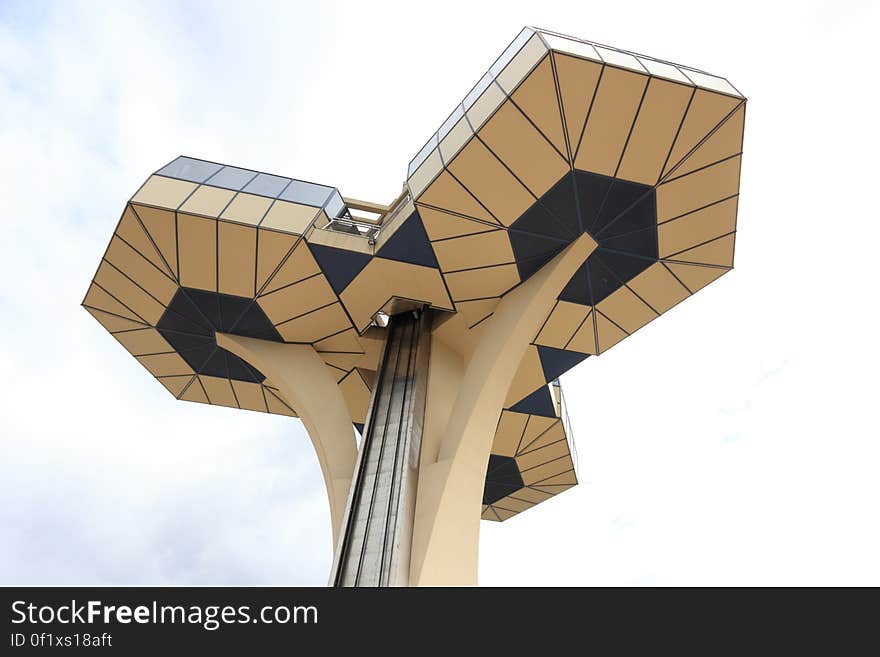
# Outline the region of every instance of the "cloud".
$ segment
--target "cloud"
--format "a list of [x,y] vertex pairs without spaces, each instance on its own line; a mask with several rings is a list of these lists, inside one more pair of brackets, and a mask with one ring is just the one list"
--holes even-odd
[[427,28],[411,5],[250,3],[5,3],[0,8],[0,196],[4,200],[0,246],[0,364],[4,420],[0,469],[0,583],[323,583],[330,565],[329,517],[317,462],[301,425],[282,418],[176,402],[78,306],[123,204],[149,172],[181,152],[337,186],[350,196],[387,200],[396,196],[408,160],[525,21],[725,73],[749,96],[736,270],[599,358],[591,358],[563,379],[578,448],[581,485],[501,525],[483,523],[481,553],[482,584],[880,584],[876,423],[875,260],[880,229],[872,203],[878,146],[871,50],[879,11],[869,2],[838,6],[742,3],[722,16],[706,14],[704,2],[613,7],[553,2],[446,3]]

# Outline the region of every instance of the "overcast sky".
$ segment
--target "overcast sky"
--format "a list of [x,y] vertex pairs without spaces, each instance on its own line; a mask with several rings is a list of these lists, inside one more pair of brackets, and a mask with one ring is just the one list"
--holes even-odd
[[180,153],[338,186],[344,195],[386,202],[398,194],[407,163],[523,25],[538,25],[726,75],[749,98],[735,270],[600,357],[591,358],[562,379],[578,451],[580,485],[505,523],[482,523],[480,583],[490,585],[519,584],[869,584],[880,585],[880,433],[878,429],[877,264],[880,218],[876,203],[879,151],[875,52],[880,6],[875,2],[535,2],[349,3],[43,2],[0,0],[0,202],[3,237],[0,241],[0,399],[0,584],[325,584],[331,562],[329,514],[317,461],[299,420],[174,401],[79,305],[125,202],[147,175]]

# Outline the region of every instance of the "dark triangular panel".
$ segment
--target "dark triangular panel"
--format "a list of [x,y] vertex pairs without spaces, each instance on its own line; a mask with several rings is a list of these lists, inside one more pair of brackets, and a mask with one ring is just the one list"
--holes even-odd
[[217,293],[217,297],[220,310],[220,323],[218,327],[219,331],[230,333],[239,321],[239,319],[248,309],[251,305],[258,305],[250,298]]
[[216,292],[207,291],[188,288],[181,288],[180,290],[191,299],[193,303],[198,309],[198,313],[210,324],[211,328],[215,330],[220,328],[222,324],[222,318],[220,312],[220,306],[218,296]]
[[[259,305],[251,299],[244,311],[240,313],[233,325],[229,327],[228,332],[237,335],[275,341],[283,341],[277,330]],[[224,321],[226,318],[226,312],[221,299],[221,306],[224,310]]]
[[588,357],[588,355],[556,348],[544,346],[537,346],[537,348],[545,379],[548,383],[555,380],[560,376]]
[[603,236],[601,242],[604,248],[617,251],[621,251],[652,258],[658,258],[658,248],[657,227],[654,225],[650,227],[609,237]]
[[581,225],[593,235],[592,227],[598,215],[610,187],[614,179],[606,176],[582,171],[575,171],[576,193],[581,219]]
[[363,436],[364,430],[364,424],[362,423],[353,423],[355,428],[361,436]]
[[589,283],[588,279],[589,275],[589,258],[588,261],[583,263],[568,282],[558,297],[559,300],[585,305],[592,305],[592,298],[590,294]]
[[227,364],[228,378],[235,380],[257,383],[261,383],[265,380],[265,376],[236,355],[224,349],[218,347],[218,351],[224,352]]
[[484,487],[483,504],[492,504],[524,487],[524,483],[516,461],[512,457],[490,454]]
[[579,234],[564,225],[540,203],[535,202],[515,221],[508,228],[542,236],[551,237],[569,244]]
[[547,192],[540,199],[541,203],[566,230],[572,236],[580,235],[584,231],[577,213],[577,208],[575,200],[575,185],[573,172],[568,172]]
[[438,268],[438,264],[419,213],[415,211],[406,219],[375,254],[380,257],[429,267]]
[[552,400],[548,386],[544,385],[509,408],[510,411],[535,415],[546,417],[556,417],[555,405]]
[[178,354],[194,371],[199,372],[205,365],[214,353],[216,346],[212,340],[198,346],[186,349],[178,349]]
[[350,251],[327,246],[308,243],[308,245],[315,258],[334,291],[339,295],[367,264],[372,256],[358,252]]
[[656,214],[654,210],[654,194],[651,187],[637,183],[616,179],[610,187],[599,212],[590,227],[591,234],[598,239],[605,236],[612,236],[656,225]]
[[510,241],[513,254],[519,270],[521,280],[525,280],[565,247],[568,242],[562,242],[556,239],[537,235],[532,233],[523,233],[512,228],[507,232]]
[[516,263],[521,281],[525,281],[538,271],[558,253],[563,249],[562,245],[557,249],[538,256],[522,260],[517,260]]
[[200,369],[197,370],[197,373],[210,376],[221,377],[228,377],[228,370],[225,350],[221,348],[216,347],[213,353]]
[[206,335],[213,335],[214,328],[183,289],[178,288],[156,326],[181,332],[194,333]]
[[656,260],[652,258],[647,258],[600,249],[590,255],[591,271],[590,281],[592,286],[594,303],[598,303],[613,292],[652,265]]

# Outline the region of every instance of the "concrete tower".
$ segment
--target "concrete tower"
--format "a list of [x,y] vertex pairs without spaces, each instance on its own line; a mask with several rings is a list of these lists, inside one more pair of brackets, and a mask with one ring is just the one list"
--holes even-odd
[[558,378],[577,363],[603,352],[732,268],[745,108],[744,97],[725,79],[685,67],[528,27],[521,32],[411,162],[401,195],[387,206],[348,199],[331,187],[181,156],[152,174],[127,204],[84,300],[83,306],[177,399],[299,417],[313,442],[326,484],[335,548],[331,583],[342,586],[477,584],[479,520],[504,521],[576,485],[575,463]]

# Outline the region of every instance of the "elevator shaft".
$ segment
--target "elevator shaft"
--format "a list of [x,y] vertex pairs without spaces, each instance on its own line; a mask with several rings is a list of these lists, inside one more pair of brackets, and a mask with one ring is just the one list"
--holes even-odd
[[421,311],[414,311],[390,317],[385,348],[359,452],[358,461],[344,520],[343,533],[334,564],[332,581],[335,586],[406,586],[409,582],[410,551],[418,478],[419,457],[426,399],[428,359],[430,346],[429,315]]

